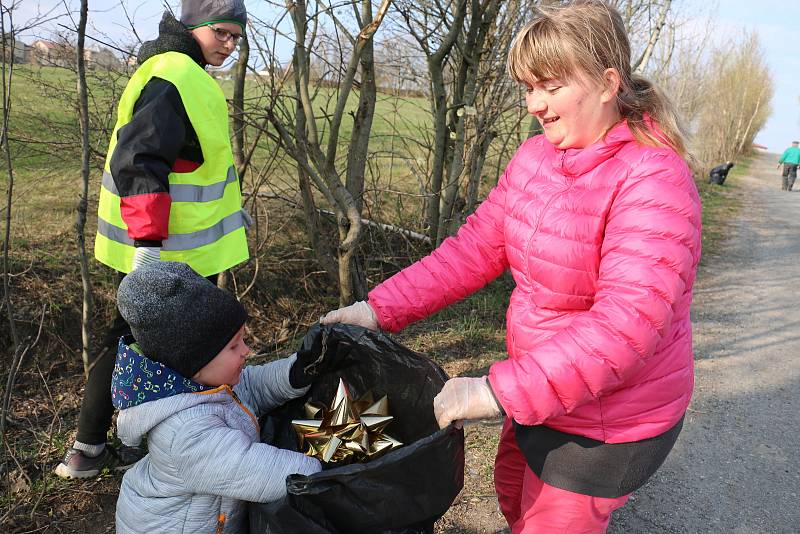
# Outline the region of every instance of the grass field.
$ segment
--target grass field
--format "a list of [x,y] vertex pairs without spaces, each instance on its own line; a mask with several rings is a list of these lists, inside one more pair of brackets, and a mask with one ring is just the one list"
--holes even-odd
[[[11,135],[15,169],[10,248],[11,294],[17,326],[26,343],[33,343],[16,378],[11,404],[6,457],[8,469],[0,507],[0,529],[6,532],[112,532],[114,505],[120,477],[110,474],[85,482],[63,482],[50,473],[73,436],[83,383],[80,350],[81,285],[73,225],[80,186],[77,125],[69,99],[75,81],[62,71],[32,70],[18,73],[12,89]],[[292,352],[307,327],[337,303],[337,295],[312,259],[307,247],[301,213],[279,201],[268,201],[256,209],[261,231],[256,260],[235,271],[231,289],[238,291],[253,316],[248,332],[261,361]],[[436,359],[451,375],[483,375],[493,362],[505,357],[505,311],[513,282],[506,275],[469,298],[410,328],[397,337],[401,342]],[[428,135],[427,103],[423,100],[380,97],[374,131],[374,196],[367,201],[384,215],[392,214],[401,224],[419,222],[418,185],[405,158],[416,156],[405,147],[392,157],[395,131],[401,131],[406,139],[421,139]],[[468,425],[466,489],[437,527],[443,532],[493,532],[504,524],[495,506],[491,475],[499,429],[496,425]],[[369,234],[366,240],[366,254],[371,258],[370,285],[422,255],[425,250],[392,236]],[[724,237],[724,222],[739,208],[733,186],[715,187],[697,180],[704,204],[704,251],[712,256],[716,242]],[[97,340],[112,318],[115,287],[114,273],[91,261],[91,273],[96,295],[93,329]],[[265,187],[295,196],[289,159],[280,157]],[[118,78],[99,90],[93,108],[96,118],[112,124],[102,100],[125,81]],[[92,243],[100,172],[92,174],[88,243]],[[10,355],[10,341],[4,309],[0,332],[0,353]],[[95,131],[96,163],[105,149],[101,142],[108,132]],[[266,145],[257,162],[257,170],[271,149]],[[8,174],[0,172],[0,183],[6,191]],[[746,173],[746,165],[739,165],[732,173]],[[341,135],[349,138],[349,125]]]

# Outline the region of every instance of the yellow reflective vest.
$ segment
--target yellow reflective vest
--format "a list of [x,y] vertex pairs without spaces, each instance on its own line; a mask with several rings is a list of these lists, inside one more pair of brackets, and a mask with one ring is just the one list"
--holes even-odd
[[203,276],[213,275],[244,261],[249,258],[245,230],[245,216],[241,209],[241,192],[229,139],[227,105],[223,92],[215,80],[189,56],[176,52],[166,52],[152,57],[142,64],[130,79],[120,99],[117,122],[112,134],[105,164],[98,208],[98,229],[95,242],[95,256],[98,261],[124,273],[131,271],[134,246],[121,215],[120,198],[110,171],[110,164],[117,140],[117,131],[131,120],[135,104],[148,81],[154,76],[169,81],[177,88],[189,119],[198,137],[204,161],[196,170],[183,173],[171,172],[168,178],[171,201],[167,239],[162,242],[161,260],[186,263]]

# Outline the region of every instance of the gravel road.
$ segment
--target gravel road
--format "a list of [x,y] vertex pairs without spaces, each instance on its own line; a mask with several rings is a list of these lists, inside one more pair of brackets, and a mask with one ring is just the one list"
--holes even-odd
[[613,520],[609,533],[657,532],[800,533],[800,449],[797,436],[800,431],[800,292],[795,284],[800,283],[800,192],[780,191],[780,175],[775,169],[776,156],[766,155],[754,161],[749,176],[735,179],[743,207],[729,226],[727,239],[714,256],[706,258],[696,283],[693,313],[696,362],[696,389],[682,434],[670,457],[654,477]]

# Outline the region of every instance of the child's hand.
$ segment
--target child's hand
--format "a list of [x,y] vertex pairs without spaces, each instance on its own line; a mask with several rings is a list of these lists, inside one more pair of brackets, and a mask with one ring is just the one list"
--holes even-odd
[[352,341],[338,330],[330,327],[317,324],[313,326],[306,335],[300,348],[295,355],[297,359],[290,370],[290,381],[293,388],[299,389],[310,385],[316,377],[342,368],[347,364],[349,355],[352,349]]

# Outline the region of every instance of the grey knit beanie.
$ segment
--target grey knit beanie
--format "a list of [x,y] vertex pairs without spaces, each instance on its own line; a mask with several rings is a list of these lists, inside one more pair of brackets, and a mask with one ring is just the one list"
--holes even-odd
[[182,4],[180,22],[190,29],[214,23],[227,22],[239,24],[244,31],[247,21],[247,12],[244,4],[244,0],[183,0]]
[[144,355],[167,366],[190,379],[222,350],[247,320],[247,312],[234,296],[216,286],[183,263],[173,262],[157,262],[137,268],[123,278],[117,293],[117,304],[122,316],[130,326],[134,337]]

